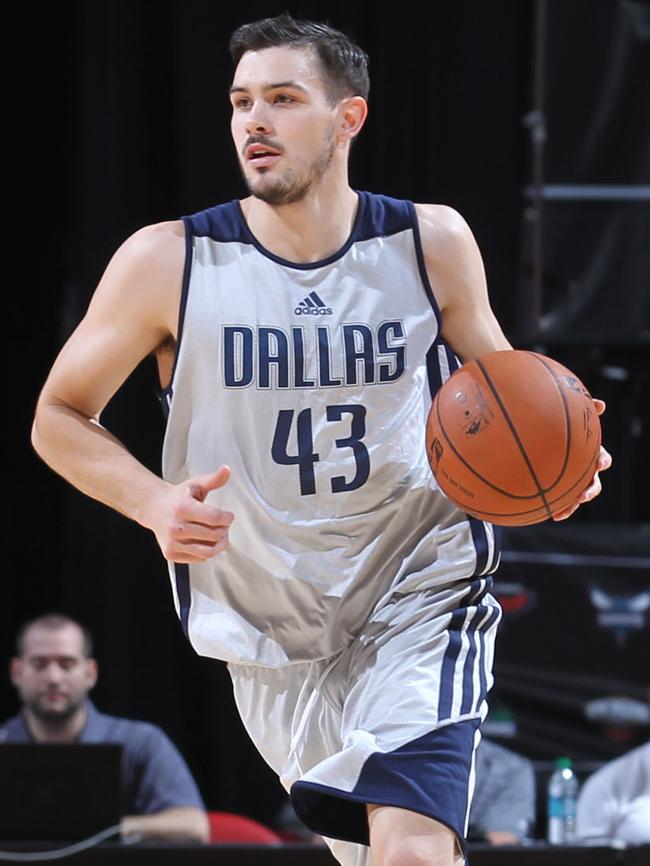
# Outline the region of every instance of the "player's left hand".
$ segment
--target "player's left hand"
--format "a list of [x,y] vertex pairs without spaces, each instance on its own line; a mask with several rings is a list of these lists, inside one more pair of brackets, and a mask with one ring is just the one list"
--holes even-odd
[[[589,486],[582,494],[576,503],[567,509],[553,516],[553,520],[557,521],[564,520],[571,516],[581,504],[590,501],[600,494],[602,486],[599,476],[600,472],[609,469],[612,463],[612,457],[601,444],[598,462],[595,474]],[[598,415],[602,415],[606,407],[604,401],[598,399],[594,399],[595,408]]]

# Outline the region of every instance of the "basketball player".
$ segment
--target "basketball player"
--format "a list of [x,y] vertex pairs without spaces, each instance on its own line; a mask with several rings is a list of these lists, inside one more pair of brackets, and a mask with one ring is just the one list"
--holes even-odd
[[[399,201],[351,189],[347,171],[349,149],[367,117],[367,56],[332,28],[283,16],[244,26],[233,34],[232,135],[250,196],[185,218],[144,228],[128,239],[111,260],[85,317],[58,357],[39,400],[32,441],[40,455],[74,485],[153,531],[170,568],[175,603],[183,628],[197,653],[228,661],[240,714],[256,745],[290,792],[297,814],[309,828],[326,836],[338,861],[346,866],[444,866],[462,862],[479,724],[485,713],[499,608],[488,588],[499,555],[493,528],[458,511],[437,489],[424,454],[424,425],[432,394],[459,362],[510,347],[489,306],[481,257],[466,222],[448,207]],[[142,358],[155,351],[158,357],[169,415],[163,454],[163,480],[146,470],[98,421],[103,407]],[[581,501],[600,492],[597,474]],[[610,465],[603,452],[598,469]]]

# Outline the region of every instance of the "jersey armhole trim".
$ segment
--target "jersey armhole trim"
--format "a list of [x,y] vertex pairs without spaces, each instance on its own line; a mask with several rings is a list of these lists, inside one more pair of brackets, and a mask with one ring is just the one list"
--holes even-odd
[[190,218],[182,217],[185,231],[185,257],[182,282],[182,287],[179,307],[175,354],[169,381],[166,387],[158,393],[162,402],[171,397],[174,379],[180,352],[189,287],[193,254],[193,233]]
[[440,334],[442,328],[441,313],[432,288],[426,268],[422,246],[421,237],[417,213],[413,202],[407,202],[409,211],[416,255],[419,272],[423,287],[436,317],[438,328],[438,334]]

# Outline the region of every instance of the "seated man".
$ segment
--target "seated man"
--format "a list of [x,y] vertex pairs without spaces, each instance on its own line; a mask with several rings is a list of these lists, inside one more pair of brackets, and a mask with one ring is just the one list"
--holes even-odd
[[492,845],[518,844],[530,835],[535,819],[535,777],[532,761],[483,737],[476,753],[476,781],[469,819],[469,838],[478,841],[486,841]]
[[17,637],[16,654],[10,665],[10,677],[22,701],[22,712],[0,727],[0,741],[11,742],[66,743],[76,741],[84,743],[117,743],[122,745],[122,799],[123,803],[122,836],[162,839],[184,839],[205,842],[209,839],[208,819],[197,787],[183,758],[162,730],[152,724],[109,716],[98,712],[87,696],[97,681],[97,663],[92,656],[92,640],[87,630],[69,617],[56,614],[48,614],[25,624]]
[[620,840],[630,845],[650,844],[650,741],[607,763],[588,778],[578,795],[576,823],[577,836],[584,839]]

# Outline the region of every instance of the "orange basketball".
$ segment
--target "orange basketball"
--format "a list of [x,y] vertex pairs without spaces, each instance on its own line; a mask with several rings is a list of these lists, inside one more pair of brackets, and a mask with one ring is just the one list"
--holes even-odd
[[533,352],[515,350],[490,353],[467,363],[454,373],[436,394],[428,416],[426,435],[427,455],[438,485],[447,496],[466,513],[493,523],[512,526],[539,523],[571,506],[590,484],[597,465],[601,438],[600,422],[589,392],[571,371],[552,359]]

